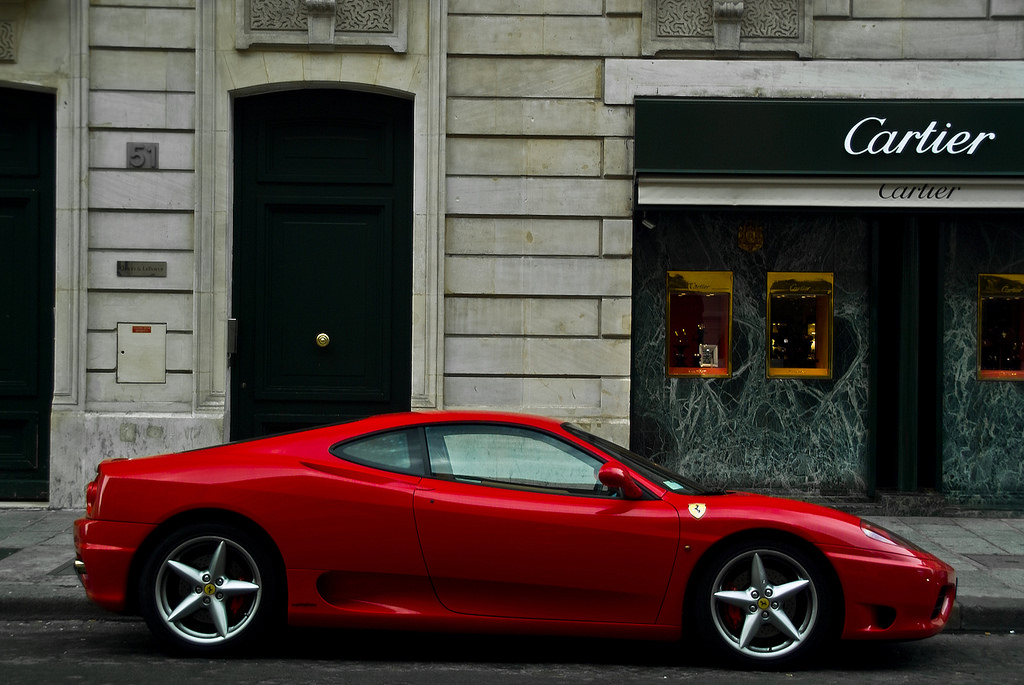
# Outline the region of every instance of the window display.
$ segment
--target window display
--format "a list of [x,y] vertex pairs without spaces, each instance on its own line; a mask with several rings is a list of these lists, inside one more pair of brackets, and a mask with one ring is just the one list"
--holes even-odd
[[708,271],[670,271],[667,275],[667,317],[666,326],[667,358],[666,367],[668,376],[698,376],[727,377],[731,375],[731,333],[733,276],[731,272]]
[[978,378],[982,380],[1024,380],[1024,275],[1014,274],[979,274],[978,286],[979,315],[978,322]]
[[767,285],[768,359],[767,377],[772,378],[831,378],[832,366],[833,275],[829,273],[795,272],[769,272]]

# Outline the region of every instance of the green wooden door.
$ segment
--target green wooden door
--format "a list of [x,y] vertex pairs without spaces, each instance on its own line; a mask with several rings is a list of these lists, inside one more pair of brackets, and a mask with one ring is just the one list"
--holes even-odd
[[54,170],[55,102],[51,95],[0,88],[0,500],[45,500],[48,496],[49,453],[49,419],[52,394],[54,275]]
[[409,408],[411,391],[412,145],[412,102],[387,96],[338,90],[301,90],[242,98],[235,105],[235,203],[232,314],[237,323],[237,349],[231,367],[231,438],[239,439]]

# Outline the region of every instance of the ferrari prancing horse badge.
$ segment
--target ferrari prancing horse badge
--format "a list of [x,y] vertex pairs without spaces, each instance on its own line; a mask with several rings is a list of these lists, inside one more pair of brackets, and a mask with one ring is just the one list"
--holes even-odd
[[688,507],[689,513],[696,519],[700,519],[705,514],[706,510],[706,505],[703,503],[691,503]]

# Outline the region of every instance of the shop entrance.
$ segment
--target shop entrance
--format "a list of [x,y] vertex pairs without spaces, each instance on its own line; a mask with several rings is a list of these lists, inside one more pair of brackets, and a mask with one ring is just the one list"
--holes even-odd
[[235,103],[235,195],[232,313],[237,323],[237,344],[231,367],[231,439],[247,438],[409,408],[411,396],[412,144],[412,101],[381,95],[340,90],[300,90],[241,98]]
[[54,178],[55,102],[52,95],[0,88],[0,500],[45,500],[48,496],[50,408],[52,397],[53,343],[55,182]]
[[908,492],[939,489],[941,484],[943,343],[942,301],[944,228],[937,217],[929,215],[890,215],[878,217],[872,222],[872,285],[871,302],[869,454],[873,454],[873,473],[868,476],[878,490]]

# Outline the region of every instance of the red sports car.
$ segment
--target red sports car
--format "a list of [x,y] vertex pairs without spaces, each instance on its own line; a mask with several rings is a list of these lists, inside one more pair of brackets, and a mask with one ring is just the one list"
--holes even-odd
[[955,569],[910,543],[856,517],[814,505],[746,493],[711,491],[573,425],[537,417],[487,413],[439,412],[392,415],[173,455],[103,462],[87,491],[87,514],[75,523],[76,564],[89,598],[110,610],[141,613],[158,639],[187,652],[213,653],[249,644],[278,624],[395,629],[576,635],[674,640],[690,630],[729,663],[773,667],[806,656],[831,639],[910,639],[934,635],[947,623],[956,593]]

